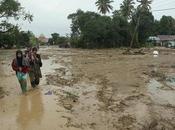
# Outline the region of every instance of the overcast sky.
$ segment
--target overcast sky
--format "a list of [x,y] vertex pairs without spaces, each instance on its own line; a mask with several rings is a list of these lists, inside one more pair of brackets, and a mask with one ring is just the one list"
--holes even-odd
[[[70,27],[71,21],[67,19],[67,16],[72,13],[76,12],[77,9],[81,9],[84,11],[93,11],[97,12],[97,8],[95,5],[95,1],[97,0],[18,0],[22,5],[22,6],[26,8],[24,9],[34,15],[34,19],[32,23],[22,22],[18,22],[21,26],[23,30],[29,30],[33,31],[36,36],[40,36],[38,35],[43,34],[49,38],[51,33],[56,32],[62,35],[64,35],[68,33],[70,33]],[[174,8],[175,6],[175,0],[154,0],[152,4],[152,10],[155,10],[169,8]],[[159,18],[163,15],[169,15],[174,17],[175,19],[175,10],[168,10],[170,11],[154,12],[153,13],[156,19],[161,19]],[[119,9],[120,4],[124,0],[114,0],[113,7],[115,9]]]

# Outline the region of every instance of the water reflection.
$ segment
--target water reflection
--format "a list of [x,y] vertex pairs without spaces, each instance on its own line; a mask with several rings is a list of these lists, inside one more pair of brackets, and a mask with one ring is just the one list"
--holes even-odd
[[18,124],[19,124],[21,129],[24,130],[30,129],[30,124],[34,125],[34,124],[39,126],[41,124],[41,120],[43,115],[44,110],[43,107],[42,99],[40,90],[35,90],[35,92],[31,92],[28,96],[25,96],[21,97],[19,109],[19,113],[17,119]]

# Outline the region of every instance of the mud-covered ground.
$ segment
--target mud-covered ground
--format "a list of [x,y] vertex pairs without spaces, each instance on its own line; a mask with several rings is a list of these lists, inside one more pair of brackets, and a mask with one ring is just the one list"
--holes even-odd
[[160,55],[154,58],[152,53],[154,49],[133,50],[129,53],[124,49],[92,50],[70,49],[60,49],[56,47],[51,47],[49,48],[41,48],[40,52],[42,56],[44,66],[42,67],[43,77],[39,89],[34,90],[29,87],[29,91],[27,96],[22,96],[14,73],[10,68],[10,64],[14,51],[0,51],[0,57],[1,61],[0,66],[0,76],[1,81],[0,88],[0,125],[3,130],[49,130],[47,129],[56,130],[60,129],[65,130],[175,130],[175,124],[175,50],[162,48],[158,48]]

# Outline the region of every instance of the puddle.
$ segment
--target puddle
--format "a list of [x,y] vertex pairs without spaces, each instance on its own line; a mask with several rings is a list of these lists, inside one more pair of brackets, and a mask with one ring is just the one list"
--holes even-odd
[[165,105],[171,105],[175,107],[175,91],[169,90],[164,90],[162,89],[163,85],[164,84],[162,84],[157,81],[153,79],[152,79],[149,84],[148,87],[148,91],[151,98],[156,104]]
[[[60,116],[63,116],[61,115],[56,112],[58,108],[58,107],[54,101],[55,96],[43,96],[43,92],[42,94],[39,89],[36,91],[32,92],[27,96],[19,97],[15,97],[17,98],[13,100],[13,103],[5,104],[7,102],[12,102],[12,99],[8,98],[4,99],[0,102],[2,105],[0,108],[0,121],[1,129],[4,130],[36,130],[61,129],[61,125],[66,123],[68,121]],[[59,108],[60,110],[63,108]]]
[[166,79],[166,84],[170,86],[174,89],[175,89],[175,75],[170,75],[172,76],[168,76]]
[[55,72],[55,69],[63,67],[61,65],[57,64],[54,63],[55,58],[49,57],[49,59],[46,59],[42,61],[43,63],[43,65],[41,69],[43,77],[41,83],[41,85],[46,85],[46,75],[51,74]]

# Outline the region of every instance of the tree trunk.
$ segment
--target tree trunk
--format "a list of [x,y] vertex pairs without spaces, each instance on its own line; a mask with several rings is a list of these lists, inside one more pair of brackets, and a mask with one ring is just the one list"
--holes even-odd
[[[132,48],[134,40],[136,33],[138,30],[138,29],[140,22],[140,15],[139,17],[136,24],[133,35],[132,34],[132,39],[130,44],[130,48]],[[137,38],[137,40],[138,40],[138,39]]]

